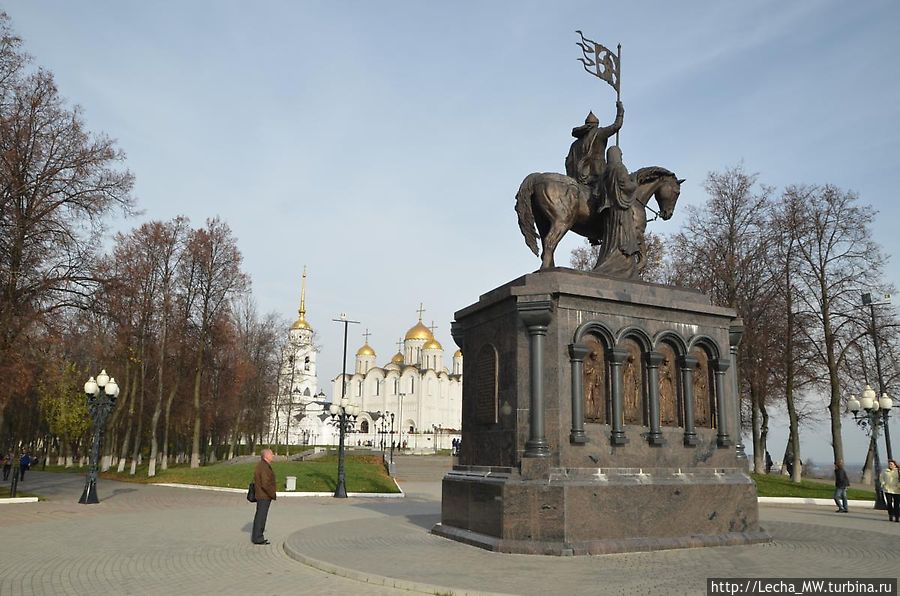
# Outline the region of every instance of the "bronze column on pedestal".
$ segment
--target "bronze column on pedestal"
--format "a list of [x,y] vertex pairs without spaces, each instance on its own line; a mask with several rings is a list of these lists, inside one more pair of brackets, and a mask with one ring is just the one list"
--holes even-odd
[[530,399],[530,413],[529,438],[526,442],[524,457],[550,457],[549,444],[545,436],[544,424],[543,399],[544,338],[547,334],[548,326],[552,318],[551,302],[547,300],[541,300],[518,303],[517,308],[520,317],[526,326],[529,336]]

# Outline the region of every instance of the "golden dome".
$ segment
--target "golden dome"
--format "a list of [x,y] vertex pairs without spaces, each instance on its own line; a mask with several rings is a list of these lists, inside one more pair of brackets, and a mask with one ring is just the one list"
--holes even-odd
[[461,350],[457,350],[454,354],[453,356],[454,358],[458,357],[462,357],[462,352]]
[[420,319],[416,325],[408,330],[405,336],[405,340],[434,340],[433,335]]
[[402,353],[399,352],[393,356],[391,360],[391,363],[399,364],[403,364],[404,362],[404,357]]
[[433,349],[442,350],[442,346],[436,339],[432,338],[425,343],[422,348],[424,350],[429,350]]
[[376,356],[375,351],[369,346],[367,342],[356,352],[356,356]]
[[312,328],[305,319],[305,318],[302,314],[291,326],[290,330],[299,329],[306,329],[311,330]]

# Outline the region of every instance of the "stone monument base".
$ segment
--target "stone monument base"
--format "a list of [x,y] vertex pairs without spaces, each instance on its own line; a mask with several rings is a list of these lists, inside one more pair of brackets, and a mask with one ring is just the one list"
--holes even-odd
[[442,521],[431,530],[434,534],[492,551],[523,554],[564,555],[591,555],[652,550],[745,544],[769,541],[769,536],[759,529],[756,488],[746,472],[736,469],[695,470],[688,472],[666,469],[605,468],[587,469],[551,469],[545,478],[527,479],[515,469],[457,465],[443,480]]

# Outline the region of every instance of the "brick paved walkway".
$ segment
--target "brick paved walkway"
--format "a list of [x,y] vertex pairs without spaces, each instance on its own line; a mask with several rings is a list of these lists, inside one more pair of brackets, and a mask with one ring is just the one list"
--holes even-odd
[[828,507],[761,506],[761,518],[775,539],[772,544],[571,558],[537,557],[491,553],[427,534],[440,515],[440,478],[450,459],[398,459],[398,477],[408,497],[392,501],[320,498],[279,500],[272,506],[267,534],[272,546],[252,546],[248,538],[253,508],[242,495],[100,481],[100,505],[77,505],[83,482],[82,475],[30,473],[21,489],[47,496],[48,502],[0,506],[0,594],[299,594],[402,594],[404,588],[427,592],[541,594],[704,594],[706,576],[867,576],[896,577],[900,564],[900,524],[887,523],[885,513],[865,509],[838,516]]

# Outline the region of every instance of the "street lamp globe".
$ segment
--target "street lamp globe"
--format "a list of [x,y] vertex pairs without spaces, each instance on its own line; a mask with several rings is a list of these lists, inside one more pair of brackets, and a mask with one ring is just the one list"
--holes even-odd
[[881,409],[887,412],[891,410],[893,405],[893,400],[885,393],[883,393],[879,403]]
[[106,384],[104,390],[105,394],[110,397],[114,398],[118,397],[119,392],[119,388],[114,378],[110,378]]
[[96,381],[92,375],[84,386],[84,391],[87,395],[92,396],[98,395],[99,391],[99,387]]
[[869,410],[873,408],[875,401],[876,395],[874,390],[867,384],[862,394],[862,398],[860,402],[862,409]]
[[97,385],[102,388],[106,385],[110,378],[105,371],[105,369],[102,369],[100,374],[97,375],[96,380]]

